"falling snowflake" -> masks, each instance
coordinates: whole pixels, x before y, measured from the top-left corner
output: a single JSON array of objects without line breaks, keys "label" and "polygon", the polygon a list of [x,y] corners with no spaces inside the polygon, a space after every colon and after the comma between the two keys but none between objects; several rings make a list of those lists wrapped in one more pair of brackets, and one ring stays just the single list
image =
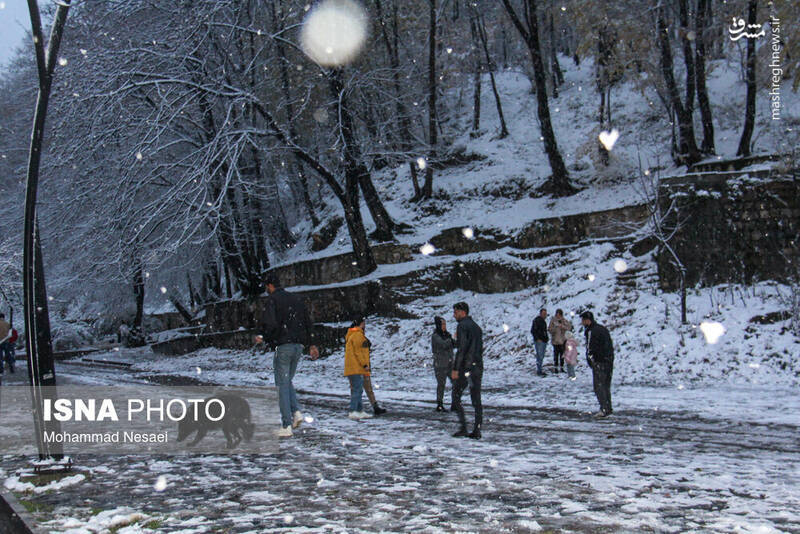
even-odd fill
[{"label": "falling snowflake", "polygon": [[598,137],[601,143],[607,151],[611,151],[619,137],[619,131],[616,129],[612,129],[611,132],[605,131],[601,132]]},{"label": "falling snowflake", "polygon": [[312,115],[315,121],[321,124],[327,123],[329,116],[327,110],[324,108],[319,108],[314,111],[313,115]]},{"label": "falling snowflake", "polygon": [[428,256],[434,253],[436,249],[435,248],[432,244],[428,243],[426,243],[420,248],[420,252],[424,255]]},{"label": "falling snowflake", "polygon": [[196,372],[198,375],[202,374],[202,369],[200,367],[196,367]]},{"label": "falling snowflake", "polygon": [[80,49],[80,53],[84,56],[86,56],[88,52],[86,49]]},{"label": "falling snowflake", "polygon": [[283,519],[284,523],[289,524],[293,522],[294,520],[294,516],[293,516],[289,514],[285,515]]},{"label": "falling snowflake", "polygon": [[708,344],[716,344],[719,340],[722,335],[727,331],[722,324],[718,322],[702,322],[700,325],[700,329],[704,335]]},{"label": "falling snowflake", "polygon": [[750,362],[749,367],[753,369],[757,369],[761,366],[760,365],[759,363],[751,363]]},{"label": "falling snowflake", "polygon": [[303,50],[309,58],[318,64],[327,67],[341,66],[351,62],[356,58],[366,41],[368,30],[367,13],[359,3],[353,0],[324,0],[310,11],[303,24],[300,39]]},{"label": "falling snowflake", "polygon": [[305,416],[304,421],[309,424],[314,422],[314,418],[311,416]]},{"label": "falling snowflake", "polygon": [[154,485],[154,487],[155,491],[159,492],[163,492],[167,487],[167,480],[165,476],[164,475],[160,475],[157,479]]},{"label": "falling snowflake", "polygon": [[62,66],[66,66],[68,62],[68,60],[67,59],[62,57],[63,58],[59,58],[58,63]]},{"label": "falling snowflake", "polygon": [[3,9],[5,9],[6,5],[6,3],[4,2],[0,2],[0,10]]},{"label": "falling snowflake", "polygon": [[627,271],[628,267],[627,263],[623,260],[621,259],[617,259],[614,264],[614,268],[617,273],[623,273]]},{"label": "falling snowflake", "polygon": [[451,47],[447,47],[449,48],[446,48],[446,52],[449,54],[450,54],[454,51],[453,50]]},{"label": "falling snowflake", "polygon": [[505,333],[509,332],[510,328],[508,324],[503,324],[502,328],[503,328],[504,333]]},{"label": "falling snowflake", "polygon": [[468,227],[467,227],[462,230],[462,233],[466,239],[471,239],[474,237],[474,232],[472,228]]},{"label": "falling snowflake", "polygon": [[596,277],[594,274],[589,274],[587,278],[591,282],[595,281]]},{"label": "falling snowflake", "polygon": [[425,170],[427,166],[427,162],[426,162],[425,158],[421,157],[419,158],[418,158],[416,162],[419,169],[421,170]]},{"label": "falling snowflake", "polygon": [[141,161],[143,160],[143,156],[142,152],[138,152],[135,154],[135,158],[139,161]]},{"label": "falling snowflake", "polygon": [[160,289],[160,290],[162,294],[166,294],[167,292],[167,288],[163,286]]}]

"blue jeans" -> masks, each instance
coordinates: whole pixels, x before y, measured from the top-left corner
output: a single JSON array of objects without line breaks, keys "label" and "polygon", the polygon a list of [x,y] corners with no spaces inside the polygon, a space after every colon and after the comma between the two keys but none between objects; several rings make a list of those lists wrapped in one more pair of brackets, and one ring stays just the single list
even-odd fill
[{"label": "blue jeans", "polygon": [[15,343],[5,342],[0,345],[0,369],[2,369],[4,361],[9,367],[13,372],[15,360]]},{"label": "blue jeans", "polygon": [[537,373],[542,374],[542,369],[543,361],[546,354],[547,342],[543,341],[536,341],[534,342],[536,353]]},{"label": "blue jeans", "polygon": [[302,345],[298,344],[284,344],[277,347],[273,361],[276,387],[278,388],[280,413],[283,427],[291,426],[293,421],[293,413],[300,409],[295,390],[292,383],[293,378],[296,372],[299,361],[302,355]]},{"label": "blue jeans", "polygon": [[575,377],[575,365],[566,364],[568,375],[570,378]]},{"label": "blue jeans", "polygon": [[363,411],[363,404],[362,400],[364,380],[364,375],[357,374],[355,375],[349,375],[348,377],[350,384],[351,395],[349,408],[350,412],[359,412]]}]

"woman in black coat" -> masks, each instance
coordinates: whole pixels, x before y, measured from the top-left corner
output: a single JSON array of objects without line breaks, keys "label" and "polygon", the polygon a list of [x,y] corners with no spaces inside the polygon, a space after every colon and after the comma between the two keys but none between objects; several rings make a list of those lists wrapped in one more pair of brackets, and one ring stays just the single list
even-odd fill
[{"label": "woman in black coat", "polygon": [[432,335],[432,350],[434,358],[434,368],[437,385],[437,411],[444,411],[443,400],[446,383],[447,379],[451,372],[453,363],[453,357],[454,341],[451,335],[446,329],[446,322],[441,316],[434,317],[435,329]]}]

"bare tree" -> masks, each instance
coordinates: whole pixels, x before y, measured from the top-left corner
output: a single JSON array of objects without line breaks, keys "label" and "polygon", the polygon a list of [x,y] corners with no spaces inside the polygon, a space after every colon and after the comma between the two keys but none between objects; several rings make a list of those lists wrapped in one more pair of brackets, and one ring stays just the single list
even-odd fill
[{"label": "bare tree", "polygon": [[[746,78],[747,90],[746,99],[745,120],[743,129],[737,151],[737,156],[748,157],[751,152],[751,141],[755,123],[756,91],[756,71],[755,67],[756,55],[756,40],[748,37],[747,41]],[[757,0],[748,0],[748,25],[757,25],[757,18],[758,4]]]},{"label": "bare tree", "polygon": [[659,254],[667,257],[669,263],[675,270],[678,276],[681,312],[681,324],[687,324],[687,302],[686,279],[687,269],[671,243],[675,235],[679,233],[686,222],[685,217],[680,211],[677,198],[669,194],[666,188],[661,184],[659,171],[655,173],[642,169],[641,158],[639,158],[639,177],[636,186],[637,191],[647,207],[649,217],[644,229],[645,234],[656,242]]},{"label": "bare tree", "polygon": [[700,153],[696,144],[693,121],[693,105],[695,97],[695,79],[694,60],[688,35],[688,13],[687,0],[678,0],[679,6],[679,37],[681,41],[687,73],[685,100],[681,99],[673,70],[673,59],[665,6],[663,0],[659,0],[657,8],[657,23],[658,41],[660,52],[660,65],[663,78],[667,88],[670,104],[676,115],[678,124],[678,151],[675,155],[676,163],[690,165],[700,160]]},{"label": "bare tree", "polygon": [[558,147],[550,116],[544,66],[539,37],[537,8],[535,0],[523,0],[523,19],[519,15],[509,0],[502,0],[506,11],[528,47],[532,62],[538,108],[538,114],[545,151],[548,157],[552,173],[550,180],[551,189],[555,195],[562,196],[572,194],[575,190],[569,181],[569,175]]}]

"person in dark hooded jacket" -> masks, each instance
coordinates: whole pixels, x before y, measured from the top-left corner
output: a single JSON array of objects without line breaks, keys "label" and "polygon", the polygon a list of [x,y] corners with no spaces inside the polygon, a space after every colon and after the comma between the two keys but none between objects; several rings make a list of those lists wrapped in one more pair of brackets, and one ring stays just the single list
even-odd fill
[{"label": "person in dark hooded jacket", "polygon": [[611,383],[614,359],[614,348],[608,329],[596,322],[591,311],[587,311],[581,314],[582,323],[585,329],[587,361],[593,373],[594,392],[602,409],[594,416],[600,418],[609,416],[613,412],[611,398]]},{"label": "person in dark hooded jacket", "polygon": [[451,335],[447,330],[444,318],[438,316],[434,318],[435,329],[432,335],[432,350],[434,362],[433,364],[437,383],[437,392],[436,396],[437,406],[436,411],[440,412],[444,411],[443,400],[447,380],[452,370],[453,356],[453,351],[455,343]]},{"label": "person in dark hooded jacket", "polygon": [[[453,391],[452,395],[453,409],[458,413],[460,428],[453,436],[458,437],[469,437],[473,439],[481,439],[482,417],[481,387],[483,372],[483,353],[482,330],[469,315],[469,305],[463,301],[454,305],[454,316],[458,323],[456,333],[457,343],[457,350],[453,363],[453,369],[451,375],[453,382]],[[461,397],[469,384],[471,401],[475,412],[475,421],[472,433],[468,433]]]}]

